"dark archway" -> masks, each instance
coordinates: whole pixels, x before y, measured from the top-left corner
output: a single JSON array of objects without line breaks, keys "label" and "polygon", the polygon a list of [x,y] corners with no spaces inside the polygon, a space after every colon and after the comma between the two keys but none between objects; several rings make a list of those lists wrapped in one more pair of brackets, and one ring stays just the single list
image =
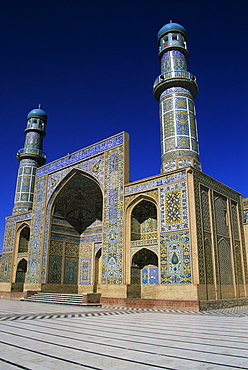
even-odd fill
[{"label": "dark archway", "polygon": [[25,276],[27,269],[27,260],[23,258],[23,259],[20,260],[17,266],[16,277],[15,283],[24,283],[25,281]]},{"label": "dark archway", "polygon": [[28,252],[28,249],[30,237],[30,230],[29,226],[25,226],[21,231],[19,237],[18,253],[24,253]]},{"label": "dark archway", "polygon": [[49,254],[48,283],[53,284],[65,284],[78,285],[79,281],[78,277],[79,255],[79,244],[90,235],[95,234],[100,234],[102,229],[102,217],[103,199],[101,190],[99,185],[92,177],[78,171],[74,171],[63,180],[63,185],[54,200],[53,209],[51,216],[51,228]]},{"label": "dark archway", "polygon": [[142,249],[135,253],[132,259],[131,270],[131,284],[158,284],[158,256],[152,251],[146,248],[142,248]]},{"label": "dark archway", "polygon": [[154,203],[146,200],[142,200],[135,206],[131,214],[131,241],[149,239],[157,237],[157,209]]}]

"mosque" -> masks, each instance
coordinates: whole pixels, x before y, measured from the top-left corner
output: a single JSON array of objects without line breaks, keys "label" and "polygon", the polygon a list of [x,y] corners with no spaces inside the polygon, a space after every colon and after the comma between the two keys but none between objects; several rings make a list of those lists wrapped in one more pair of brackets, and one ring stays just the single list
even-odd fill
[{"label": "mosque", "polygon": [[159,57],[162,72],[154,82],[153,93],[160,106],[161,174],[133,182],[129,178],[129,135],[123,132],[47,164],[43,148],[43,139],[46,134],[47,115],[40,107],[31,111],[27,117],[24,148],[19,150],[17,155],[19,166],[13,211],[6,221],[0,276],[0,295],[21,293],[25,295],[39,292],[88,294],[100,292],[102,304],[120,306],[200,310],[248,304],[247,284],[248,278],[246,237],[247,233],[244,215],[248,218],[248,198],[244,201],[239,193],[203,173],[199,156],[196,117],[194,99],[198,90],[195,76],[187,70],[188,51],[186,30],[181,25],[171,22],[162,27],[158,33]]}]

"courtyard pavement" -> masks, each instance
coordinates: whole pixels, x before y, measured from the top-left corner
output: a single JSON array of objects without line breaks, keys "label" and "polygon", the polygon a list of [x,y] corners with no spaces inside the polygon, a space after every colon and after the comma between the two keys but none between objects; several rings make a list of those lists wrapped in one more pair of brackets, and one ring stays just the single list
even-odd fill
[{"label": "courtyard pavement", "polygon": [[135,370],[144,369],[217,369],[248,369],[248,306],[199,313],[151,310],[145,310],[73,306],[38,303],[4,299],[0,299],[0,369],[103,369],[110,369],[114,370],[129,369]]}]

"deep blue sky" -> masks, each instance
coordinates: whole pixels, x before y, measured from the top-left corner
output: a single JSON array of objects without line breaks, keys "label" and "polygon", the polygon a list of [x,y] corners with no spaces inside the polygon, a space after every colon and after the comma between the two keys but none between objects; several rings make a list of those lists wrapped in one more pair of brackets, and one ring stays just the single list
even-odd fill
[{"label": "deep blue sky", "polygon": [[5,216],[11,215],[12,210],[18,164],[15,157],[17,150],[23,147],[27,113],[41,103],[48,116],[47,135],[44,140],[44,148],[49,162],[121,131],[126,131],[130,134],[131,168],[131,181],[158,174],[160,170],[160,154],[158,104],[152,96],[152,86],[155,79],[161,72],[157,57],[157,31],[170,20],[184,25],[188,34],[188,47],[190,54],[188,70],[197,76],[199,92],[195,101],[197,112],[200,154],[204,172],[240,192],[244,197],[248,196],[246,167],[248,107],[247,85],[248,81],[247,62],[248,53],[247,36],[248,0],[213,1],[117,0],[93,1],[71,0],[0,0],[0,81],[1,163],[0,250],[2,244]]}]

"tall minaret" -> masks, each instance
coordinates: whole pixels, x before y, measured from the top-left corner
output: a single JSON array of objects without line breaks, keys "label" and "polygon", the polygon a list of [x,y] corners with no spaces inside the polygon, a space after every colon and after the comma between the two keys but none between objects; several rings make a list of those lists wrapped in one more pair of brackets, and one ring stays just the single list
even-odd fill
[{"label": "tall minaret", "polygon": [[39,106],[37,109],[33,109],[27,116],[27,126],[25,130],[26,137],[25,141],[24,148],[19,150],[17,154],[17,158],[20,163],[18,173],[14,205],[13,214],[16,214],[28,211],[32,209],[34,190],[35,177],[37,168],[46,163],[46,156],[42,149],[43,139],[46,135],[45,131],[47,120],[47,115]]},{"label": "tall minaret", "polygon": [[161,142],[161,159],[162,163],[161,170],[162,173],[189,166],[193,166],[201,171],[201,165],[199,161],[199,156],[196,117],[194,102],[193,98],[197,95],[198,88],[195,77],[187,71],[187,65],[188,53],[186,43],[187,38],[186,31],[181,25],[171,22],[162,27],[158,33],[159,53],[159,59],[161,62],[161,74],[155,81],[153,89],[154,96],[160,103],[160,120]]}]

